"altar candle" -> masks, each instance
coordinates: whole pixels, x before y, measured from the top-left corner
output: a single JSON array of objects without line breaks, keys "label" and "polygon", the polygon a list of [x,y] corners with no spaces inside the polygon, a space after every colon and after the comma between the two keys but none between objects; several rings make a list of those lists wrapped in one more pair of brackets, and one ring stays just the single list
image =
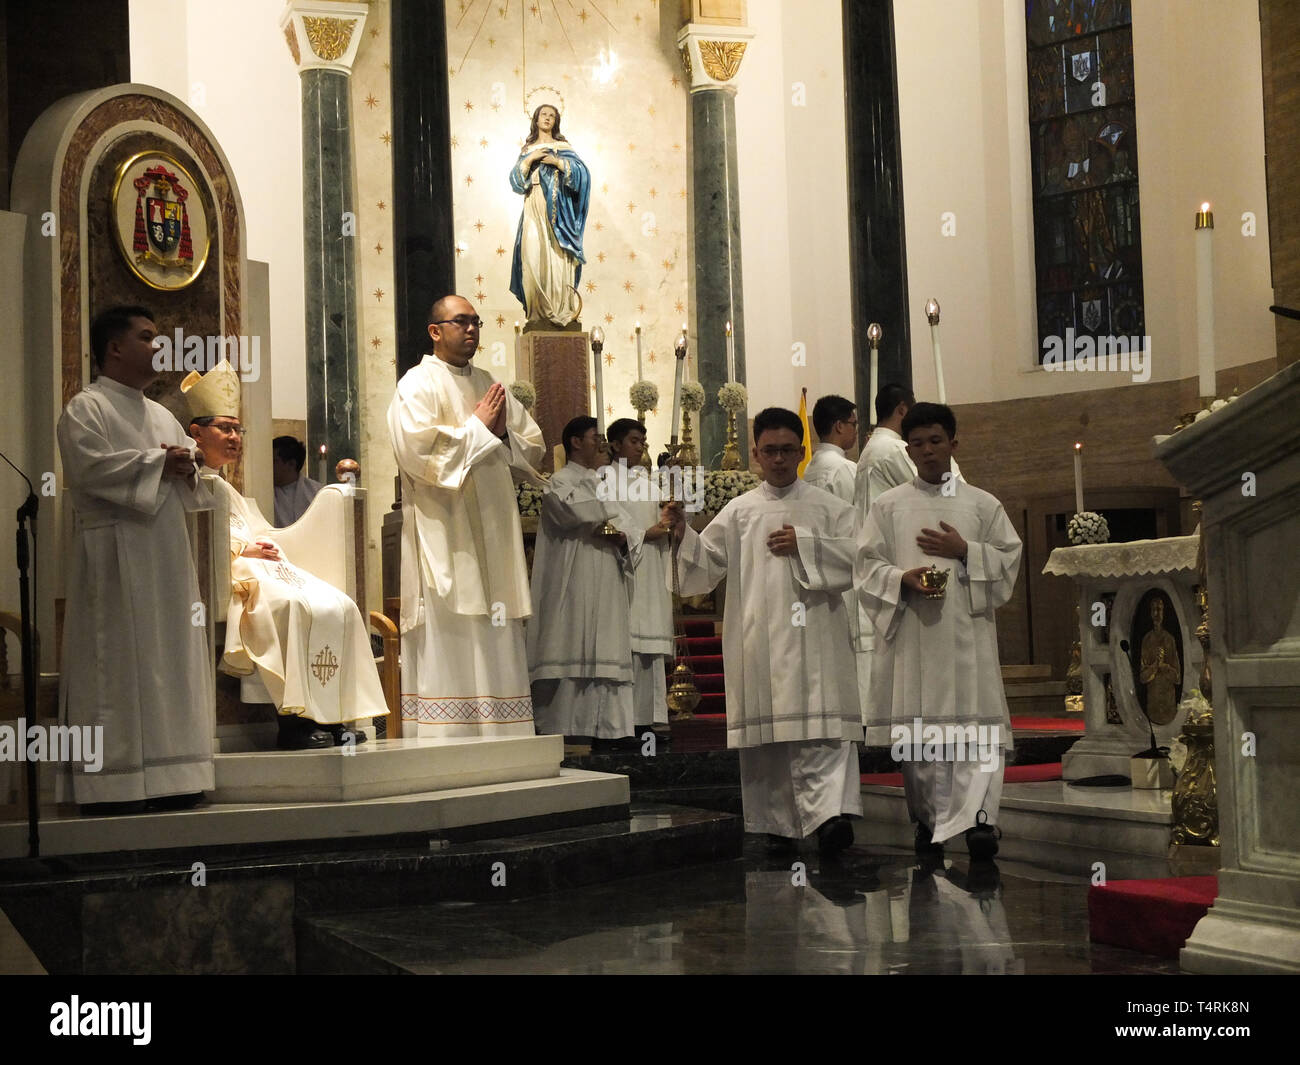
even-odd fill
[{"label": "altar candle", "polygon": [[1196,217],[1195,227],[1197,291],[1197,324],[1199,391],[1200,396],[1212,399],[1216,394],[1214,334],[1213,279],[1213,252],[1212,248],[1213,218],[1209,203],[1203,203]]},{"label": "altar candle", "polygon": [[1082,482],[1082,467],[1081,458],[1082,442],[1076,442],[1074,446],[1074,472],[1076,513],[1084,513]]},{"label": "altar candle", "polygon": [[604,336],[603,331],[598,328],[593,329],[591,335],[594,358],[594,380],[596,392],[596,406],[597,431],[599,435],[603,436],[605,432],[605,410],[603,390],[603,377],[602,356]]},{"label": "altar candle", "polygon": [[870,390],[868,401],[870,406],[869,419],[869,424],[874,426],[876,422],[875,407],[875,397],[878,391],[878,348],[879,342],[883,335],[883,330],[879,324],[873,322],[868,328],[868,337],[870,345]]},{"label": "altar candle", "polygon": [[517,379],[522,372],[521,359],[521,326],[520,322],[516,320],[514,324],[515,340],[515,359],[514,372]]},{"label": "altar candle", "polygon": [[941,357],[941,350],[938,329],[940,318],[940,307],[937,299],[931,298],[927,303],[925,308],[930,327],[937,385],[937,392],[938,402],[942,404],[946,403],[946,399]]},{"label": "altar candle", "polygon": [[635,325],[636,352],[637,358],[637,381],[643,380],[642,355],[642,330],[639,320]]},{"label": "altar candle", "polygon": [[675,445],[678,441],[681,406],[680,404],[682,383],[687,347],[686,331],[684,326],[682,333],[675,344],[676,362],[671,429],[671,443]]},{"label": "altar candle", "polygon": [[319,462],[318,479],[319,483],[323,484],[327,483],[326,464],[327,445],[321,444],[319,448]]},{"label": "altar candle", "polygon": [[736,379],[734,356],[734,339],[731,321],[726,322],[726,344],[728,381],[735,381]]}]

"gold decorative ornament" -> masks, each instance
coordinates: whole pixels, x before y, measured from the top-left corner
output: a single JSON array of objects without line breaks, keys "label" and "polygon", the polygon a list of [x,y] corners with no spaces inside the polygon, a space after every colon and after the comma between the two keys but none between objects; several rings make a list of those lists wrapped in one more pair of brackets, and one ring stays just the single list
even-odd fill
[{"label": "gold decorative ornament", "polygon": [[928,599],[940,599],[944,598],[949,577],[949,571],[937,569],[934,565],[920,573],[919,579],[922,586],[924,597]]},{"label": "gold decorative ornament", "polygon": [[720,469],[725,471],[738,470],[742,468],[737,439],[736,411],[732,410],[727,410],[727,438],[720,465]]},{"label": "gold decorative ornament", "polygon": [[700,40],[699,45],[701,58],[706,72],[714,81],[730,81],[738,71],[747,47],[747,41],[712,41]]},{"label": "gold decorative ornament", "polygon": [[691,414],[689,410],[683,409],[681,413],[682,417],[682,432],[680,446],[678,452],[674,457],[682,466],[697,466],[700,462],[699,454],[694,445],[691,424]]},{"label": "gold decorative ornament", "polygon": [[688,47],[680,47],[679,53],[688,82],[692,79],[692,65]]},{"label": "gold decorative ornament", "polygon": [[524,106],[525,116],[531,121],[532,115],[540,106],[549,106],[555,109],[558,115],[563,118],[565,103],[563,95],[557,88],[549,85],[540,85],[528,91],[524,98]]},{"label": "gold decorative ornament", "polygon": [[301,62],[300,52],[295,30],[292,22],[289,22],[284,28],[285,37],[295,65],[299,65]]},{"label": "gold decorative ornament", "polygon": [[1189,752],[1173,788],[1171,847],[1194,846],[1220,846],[1214,754],[1213,712],[1208,700],[1193,691],[1184,702],[1189,711],[1180,738]]},{"label": "gold decorative ornament", "polygon": [[192,284],[203,270],[210,248],[210,217],[197,182],[179,161],[163,151],[147,151],[131,156],[119,168],[111,191],[110,218],[120,251],[133,274],[151,288],[164,291],[180,290]]},{"label": "gold decorative ornament", "polygon": [[323,17],[304,16],[302,20],[304,29],[313,52],[320,59],[326,61],[337,61],[347,50],[358,20]]},{"label": "gold decorative ornament", "polygon": [[225,359],[205,374],[192,370],[182,381],[179,388],[186,402],[191,418],[218,417],[239,417],[240,407],[240,380],[231,363]]}]

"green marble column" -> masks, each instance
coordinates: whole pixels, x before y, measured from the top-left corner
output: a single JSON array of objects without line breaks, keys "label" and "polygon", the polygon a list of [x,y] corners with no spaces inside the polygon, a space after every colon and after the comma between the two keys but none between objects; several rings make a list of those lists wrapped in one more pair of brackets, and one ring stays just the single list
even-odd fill
[{"label": "green marble column", "polygon": [[[678,44],[690,83],[691,127],[690,149],[693,259],[693,343],[697,378],[705,389],[706,402],[699,421],[699,453],[704,464],[715,467],[726,442],[726,414],[716,403],[717,390],[728,379],[726,327],[732,324],[736,381],[746,382],[743,281],[742,276],[734,79],[752,33],[741,26],[722,31],[717,26],[689,23],[678,34]],[[746,467],[744,428],[747,411],[737,415],[738,441]]]},{"label": "green marble column", "polygon": [[356,224],[350,98],[350,70],[367,12],[363,5],[312,0],[291,0],[282,23],[291,53],[300,70],[302,94],[303,210],[304,229],[308,476],[318,477],[321,444],[326,445],[326,477],[332,483],[337,460],[361,457],[359,354],[360,340],[356,293],[357,271],[355,248]]}]

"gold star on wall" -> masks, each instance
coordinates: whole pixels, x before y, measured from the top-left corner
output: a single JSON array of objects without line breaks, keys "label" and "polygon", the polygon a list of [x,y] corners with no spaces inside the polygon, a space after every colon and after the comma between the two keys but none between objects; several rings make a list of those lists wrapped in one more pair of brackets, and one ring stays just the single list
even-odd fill
[{"label": "gold star on wall", "polygon": [[652,364],[656,362],[656,357],[655,350],[651,349],[648,356],[649,360]]},{"label": "gold star on wall", "polygon": [[489,45],[489,47],[494,47],[495,45],[495,38],[490,38],[488,39]]},{"label": "gold star on wall", "polygon": [[504,326],[505,322],[505,317],[501,314],[497,314],[495,320],[496,324],[499,328]]},{"label": "gold star on wall", "polygon": [[371,338],[370,342],[373,348],[377,349],[381,346],[382,342],[380,338],[376,336]]},{"label": "gold star on wall", "polygon": [[475,293],[477,301],[482,302],[486,298],[484,293],[482,291],[478,291]]},{"label": "gold star on wall", "polygon": [[481,220],[477,220],[474,225],[474,227],[477,231],[481,232],[485,225]]},{"label": "gold star on wall", "polygon": [[384,291],[382,289],[376,288],[373,294],[377,301],[381,301],[384,295]]},{"label": "gold star on wall", "polygon": [[470,112],[473,110],[473,106],[472,102],[467,100],[463,105],[466,112]]},{"label": "gold star on wall", "polygon": [[633,213],[635,209],[635,203],[629,200],[627,207],[628,213]]},{"label": "gold star on wall", "polygon": [[603,263],[606,257],[606,253],[602,252],[597,253],[597,258],[598,262]]},{"label": "gold star on wall", "polygon": [[386,132],[381,135],[380,139],[384,145],[389,145],[391,142],[391,134],[388,132]]},{"label": "gold star on wall", "polygon": [[631,153],[636,151],[636,147],[634,143],[629,142],[627,146],[627,150]]},{"label": "gold star on wall", "polygon": [[481,148],[486,149],[489,143],[486,138],[481,138],[479,143]]},{"label": "gold star on wall", "polygon": [[504,247],[499,245],[495,251],[495,254],[499,257],[504,255],[506,251]]},{"label": "gold star on wall", "polygon": [[611,313],[606,313],[604,317],[605,324],[612,324],[614,320],[614,315]]},{"label": "gold star on wall", "polygon": [[635,261],[637,257],[635,251],[630,251],[628,254],[629,261]]},{"label": "gold star on wall", "polygon": [[607,405],[607,415],[612,416],[614,412],[612,405]]},{"label": "gold star on wall", "polygon": [[386,208],[386,204],[383,200],[376,202],[376,208],[381,211],[384,211]]},{"label": "gold star on wall", "polygon": [[596,291],[597,287],[596,283],[589,281],[584,284],[589,295]]},{"label": "gold star on wall", "polygon": [[381,31],[377,28],[371,28],[369,32],[372,39],[377,38]]},{"label": "gold star on wall", "polygon": [[373,108],[378,105],[378,100],[372,92],[366,97],[364,101],[368,108],[374,109]]},{"label": "gold star on wall", "polygon": [[671,85],[674,89],[680,86],[680,81],[678,77],[674,74],[671,78]]},{"label": "gold star on wall", "polygon": [[473,176],[467,175],[465,179],[465,184],[466,182],[467,187],[472,186],[473,182]]},{"label": "gold star on wall", "polygon": [[682,301],[678,300],[675,304],[675,312],[679,314],[684,313],[684,306]]},{"label": "gold star on wall", "polygon": [[597,231],[603,231],[604,226],[602,222],[597,221],[593,224],[593,228]]},{"label": "gold star on wall", "polygon": [[650,105],[647,109],[648,114],[653,118],[656,112],[654,106]]},{"label": "gold star on wall", "polygon": [[635,286],[631,280],[625,280],[623,287],[625,291],[630,294],[633,290]]},{"label": "gold star on wall", "polygon": [[450,143],[453,148],[458,148],[459,144],[458,137],[453,135],[450,140]]},{"label": "gold star on wall", "polygon": [[383,250],[382,243],[377,243],[374,247],[376,254],[381,254]]},{"label": "gold star on wall", "polygon": [[645,314],[646,310],[646,304],[642,303],[638,305],[638,309],[640,313]]},{"label": "gold star on wall", "polygon": [[475,275],[475,280],[477,284],[481,286],[483,282],[484,278],[482,273]]},{"label": "gold star on wall", "polygon": [[578,18],[585,24],[589,16],[584,8],[578,12]]},{"label": "gold star on wall", "polygon": [[657,189],[652,186],[649,190],[649,194],[652,199],[657,198]]},{"label": "gold star on wall", "polygon": [[661,264],[661,265],[665,271],[671,270],[673,265],[672,261],[668,259],[664,259]]},{"label": "gold star on wall", "polygon": [[612,366],[614,362],[614,357],[612,353],[606,352],[604,357],[606,364]]}]

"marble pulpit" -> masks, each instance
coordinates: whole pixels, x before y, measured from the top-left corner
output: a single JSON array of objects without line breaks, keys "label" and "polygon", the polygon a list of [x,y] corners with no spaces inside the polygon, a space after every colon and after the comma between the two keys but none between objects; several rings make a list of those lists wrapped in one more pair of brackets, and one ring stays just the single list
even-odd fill
[{"label": "marble pulpit", "polygon": [[1062,758],[1063,779],[1069,781],[1104,775],[1130,776],[1130,757],[1150,747],[1152,731],[1159,746],[1167,746],[1178,736],[1186,714],[1176,708],[1183,695],[1197,686],[1204,656],[1194,634],[1200,617],[1195,598],[1198,535],[1130,542],[1082,545],[1054,549],[1043,573],[1071,577],[1079,586],[1079,615],[1085,734]]},{"label": "marble pulpit", "polygon": [[1156,441],[1155,455],[1183,485],[1203,501],[1201,531],[1206,545],[1211,678],[1221,850],[1218,898],[1187,941],[1179,959],[1184,970],[1215,973],[1300,972],[1300,688],[1300,456],[1300,364],[1293,364],[1199,422]]}]

